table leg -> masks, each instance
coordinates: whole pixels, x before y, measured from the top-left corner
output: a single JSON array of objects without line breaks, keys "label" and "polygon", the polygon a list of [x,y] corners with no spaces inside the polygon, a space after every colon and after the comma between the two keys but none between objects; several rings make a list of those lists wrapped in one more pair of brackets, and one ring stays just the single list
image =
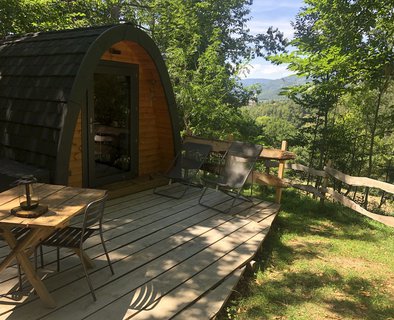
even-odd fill
[{"label": "table leg", "polygon": [[0,271],[7,267],[11,261],[15,258],[17,259],[21,267],[24,272],[27,279],[31,284],[36,291],[38,295],[45,305],[52,308],[56,306],[55,300],[53,298],[49,293],[47,289],[42,281],[35,271],[35,270],[26,254],[25,250],[28,246],[35,247],[40,241],[42,239],[49,235],[52,232],[42,229],[32,229],[30,233],[23,239],[18,243],[11,231],[7,229],[4,229],[3,236],[9,245],[12,250],[8,256],[4,259],[0,266]]}]

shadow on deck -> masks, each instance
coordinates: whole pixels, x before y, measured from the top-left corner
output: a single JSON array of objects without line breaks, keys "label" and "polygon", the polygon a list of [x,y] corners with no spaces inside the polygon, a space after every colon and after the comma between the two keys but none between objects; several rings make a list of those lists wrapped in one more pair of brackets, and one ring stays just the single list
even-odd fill
[{"label": "shadow on deck", "polygon": [[[245,265],[252,259],[269,231],[271,225],[279,210],[279,205],[255,199],[252,208],[249,203],[239,203],[231,214],[226,214],[198,205],[199,189],[191,188],[182,199],[176,200],[153,194],[152,189],[107,201],[105,214],[104,235],[116,275],[111,275],[97,238],[93,238],[87,244],[87,253],[96,263],[95,269],[91,271],[91,277],[98,300],[93,303],[78,257],[62,250],[61,272],[55,272],[55,252],[47,248],[45,255],[46,264],[41,273],[45,278],[44,282],[57,302],[57,307],[53,309],[45,308],[37,297],[26,288],[23,296],[17,297],[3,296],[0,301],[0,319],[189,319],[209,319],[216,314],[227,299],[242,273]],[[11,267],[2,273],[0,288],[1,293],[9,292],[17,286],[16,268]],[[223,209],[229,201],[228,197],[212,189],[206,199]],[[7,253],[7,248],[0,248],[3,256]]]}]

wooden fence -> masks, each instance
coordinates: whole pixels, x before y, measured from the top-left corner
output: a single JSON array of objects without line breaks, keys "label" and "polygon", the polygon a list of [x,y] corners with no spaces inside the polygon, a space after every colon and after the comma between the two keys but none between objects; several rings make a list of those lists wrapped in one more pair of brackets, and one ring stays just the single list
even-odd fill
[{"label": "wooden fence", "polygon": [[318,170],[304,166],[300,164],[287,164],[286,168],[305,173],[306,174],[317,177],[321,177],[323,181],[321,186],[317,188],[311,185],[307,185],[296,182],[289,181],[289,185],[296,188],[313,194],[318,197],[323,201],[329,195],[334,200],[355,211],[368,217],[394,227],[394,217],[386,216],[370,212],[351,199],[337,191],[333,188],[329,186],[329,179],[335,179],[351,187],[366,187],[378,189],[390,194],[394,194],[394,185],[392,184],[364,177],[351,176],[341,172],[331,167],[330,161],[324,168],[324,170]]},{"label": "wooden fence", "polygon": [[[370,212],[346,196],[338,192],[333,188],[329,186],[329,179],[335,179],[349,186],[358,187],[365,187],[376,188],[388,193],[394,194],[394,185],[387,183],[364,177],[354,177],[341,172],[331,167],[330,162],[325,166],[323,170],[319,170],[295,163],[289,163],[286,161],[295,159],[296,155],[294,153],[287,151],[287,144],[284,140],[280,149],[270,149],[264,148],[260,156],[260,163],[264,164],[264,171],[260,170],[253,171],[249,178],[249,182],[274,187],[276,190],[275,202],[281,203],[282,188],[293,187],[302,190],[320,198],[322,202],[326,199],[328,194],[333,199],[352,209],[357,212],[376,220],[394,227],[394,217],[390,217],[377,214]],[[284,178],[285,169],[301,172],[314,177],[319,177],[322,181],[321,186],[317,188],[311,185],[304,184]],[[212,145],[214,152],[222,153],[226,151],[232,141],[214,140],[191,136],[187,136],[184,141],[189,141],[208,144]],[[270,168],[278,168],[277,175],[271,174]],[[215,169],[207,165],[206,169],[210,171]]]}]

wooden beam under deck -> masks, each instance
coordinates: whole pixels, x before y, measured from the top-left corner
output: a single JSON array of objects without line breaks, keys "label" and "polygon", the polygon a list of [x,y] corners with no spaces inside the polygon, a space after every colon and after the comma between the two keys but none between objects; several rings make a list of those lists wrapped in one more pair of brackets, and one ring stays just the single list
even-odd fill
[{"label": "wooden beam under deck", "polygon": [[[45,247],[45,269],[40,271],[45,278],[44,282],[57,304],[55,309],[46,309],[34,294],[26,295],[27,290],[20,300],[4,297],[0,298],[0,319],[162,319],[190,319],[199,314],[201,319],[211,318],[217,313],[238,281],[244,267],[254,256],[267,234],[279,210],[279,205],[255,199],[252,208],[248,202],[239,203],[230,214],[224,214],[212,209],[206,208],[198,204],[199,189],[191,188],[182,199],[176,200],[153,194],[152,189],[107,201],[105,214],[104,235],[116,275],[111,275],[97,237],[87,243],[87,254],[94,260],[96,267],[90,273],[98,300],[93,302],[79,261],[76,255],[72,255],[66,250],[62,251],[61,272],[55,272],[55,251]],[[18,283],[16,268],[8,268],[0,277],[0,289],[2,293],[14,290]],[[206,199],[209,204],[222,209],[226,208],[230,200],[220,192],[211,190]],[[173,185],[162,188],[171,188],[171,192],[180,191],[180,186]],[[5,256],[9,248],[1,247],[0,256]]]}]

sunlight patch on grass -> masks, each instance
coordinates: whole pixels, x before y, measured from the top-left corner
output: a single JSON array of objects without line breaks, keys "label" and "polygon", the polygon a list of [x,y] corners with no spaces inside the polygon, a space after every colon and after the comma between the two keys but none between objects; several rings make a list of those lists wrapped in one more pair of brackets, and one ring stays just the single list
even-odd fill
[{"label": "sunlight patch on grass", "polygon": [[337,205],[326,203],[323,207],[316,201],[293,192],[287,192],[281,211],[265,243],[258,271],[248,282],[241,285],[240,292],[228,306],[225,313],[219,319],[345,319],[362,319],[373,320],[394,319],[394,230]]}]

